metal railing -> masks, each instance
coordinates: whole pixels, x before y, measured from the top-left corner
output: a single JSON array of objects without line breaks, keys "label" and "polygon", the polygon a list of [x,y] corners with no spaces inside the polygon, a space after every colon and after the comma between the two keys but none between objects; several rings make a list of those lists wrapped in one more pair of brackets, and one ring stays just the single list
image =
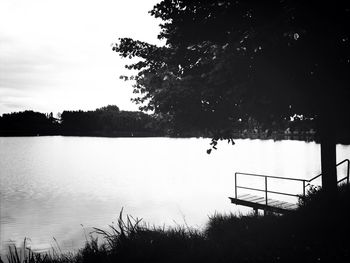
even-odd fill
[{"label": "metal railing", "polygon": [[[342,164],[345,163],[347,163],[347,176],[337,181],[337,183],[339,183],[345,180],[347,180],[347,184],[349,184],[349,179],[350,167],[350,163],[349,159],[344,159],[344,160],[336,164],[336,168],[337,167]],[[310,185],[310,182],[320,177],[321,175],[322,177],[322,173],[308,180],[308,185],[307,183],[306,187]]]},{"label": "metal railing", "polygon": [[[302,183],[303,195],[305,195],[305,188],[306,182],[309,180],[292,178],[285,177],[281,177],[264,175],[248,173],[236,172],[235,175],[235,197],[237,200],[238,194],[238,188],[243,189],[257,191],[266,193],[265,194],[265,204],[268,205],[268,193],[275,194],[277,194],[289,196],[299,197],[299,195],[295,194],[281,192],[273,191],[268,190],[268,180],[269,178],[274,179],[297,181],[298,181]],[[237,183],[237,175],[244,175],[251,176],[260,177],[264,178],[265,185],[265,189],[254,188],[250,187],[240,186]]]},{"label": "metal railing", "polygon": [[[275,194],[290,196],[297,197],[301,197],[299,196],[301,195],[288,193],[273,191],[268,190],[268,180],[269,178],[274,179],[284,180],[297,181],[301,183],[302,185],[302,196],[304,197],[306,193],[306,187],[310,186],[310,182],[316,179],[322,175],[323,174],[320,174],[308,180],[304,179],[300,179],[284,177],[272,176],[257,174],[250,173],[236,172],[235,175],[235,197],[237,200],[238,196],[238,189],[243,189],[257,191],[266,193],[265,194],[265,204],[268,205],[268,193]],[[244,186],[239,186],[237,183],[237,175],[244,175],[251,176],[260,177],[264,178],[265,185],[264,189],[248,187]],[[337,167],[343,163],[347,163],[347,176],[336,182],[339,183],[343,181],[347,179],[347,183],[349,183],[350,163],[349,159],[346,159],[335,165]]]}]

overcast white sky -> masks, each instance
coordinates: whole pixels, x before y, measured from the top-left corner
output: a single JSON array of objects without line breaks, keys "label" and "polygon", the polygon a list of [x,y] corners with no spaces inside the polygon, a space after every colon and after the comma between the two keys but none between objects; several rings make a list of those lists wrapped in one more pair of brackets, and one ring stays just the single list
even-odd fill
[{"label": "overcast white sky", "polygon": [[93,109],[110,104],[118,105],[122,110],[137,110],[137,106],[130,102],[132,95],[131,83],[120,80],[119,76],[127,72],[124,66],[127,61],[121,59],[116,53],[111,51],[111,44],[117,41],[118,37],[130,37],[152,43],[159,44],[156,37],[159,31],[159,21],[147,13],[159,0],[0,0],[0,114],[31,109],[36,111],[57,113],[64,110]]}]

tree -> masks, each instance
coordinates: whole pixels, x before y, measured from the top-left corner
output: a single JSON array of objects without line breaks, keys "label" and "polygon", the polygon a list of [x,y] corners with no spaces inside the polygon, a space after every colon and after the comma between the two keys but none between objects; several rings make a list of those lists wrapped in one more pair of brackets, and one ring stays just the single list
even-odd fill
[{"label": "tree", "polygon": [[149,12],[155,17],[163,20],[158,38],[166,40],[165,46],[158,46],[127,38],[120,39],[113,49],[123,57],[140,58],[137,62],[127,65],[128,69],[139,70],[135,78],[134,93],[140,95],[133,100],[144,110],[153,110],[157,113],[164,113],[170,116],[176,130],[197,129],[208,132],[213,139],[214,148],[219,139],[232,139],[232,130],[237,125],[252,118],[272,129],[277,123],[298,115],[317,123],[318,136],[321,144],[322,180],[323,187],[332,197],[336,193],[336,155],[335,146],[342,138],[338,135],[339,131],[350,131],[347,112],[347,103],[349,96],[349,88],[350,44],[348,27],[350,14],[350,2],[340,1],[331,4],[321,1],[274,0],[268,1],[257,1],[199,0],[195,1],[175,0],[163,0]]},{"label": "tree", "polygon": [[37,112],[31,111],[15,112],[11,113],[0,116],[0,134],[7,136],[22,136],[45,135],[53,135],[58,133],[58,124],[57,119],[54,118],[52,113],[48,114]]},{"label": "tree", "polygon": [[119,107],[115,105],[109,105],[96,109],[97,112],[112,112],[119,113],[120,111]]}]

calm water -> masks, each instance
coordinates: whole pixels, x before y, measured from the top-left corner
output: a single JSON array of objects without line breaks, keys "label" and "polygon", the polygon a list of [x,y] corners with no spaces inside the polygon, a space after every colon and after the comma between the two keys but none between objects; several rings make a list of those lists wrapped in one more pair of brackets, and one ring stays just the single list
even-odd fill
[{"label": "calm water", "polygon": [[[231,205],[227,197],[234,195],[234,172],[239,171],[309,179],[320,172],[320,148],[318,144],[295,141],[283,141],[279,142],[254,140],[236,140],[236,145],[232,146],[225,142],[219,143],[219,150],[209,155],[205,153],[210,141],[205,139],[133,138],[64,137],[40,137],[0,138],[0,230],[1,252],[10,242],[19,244],[26,237],[31,238],[31,245],[34,250],[46,250],[54,244],[53,237],[56,238],[62,250],[71,250],[81,247],[85,239],[83,226],[87,234],[94,227],[105,228],[115,220],[123,206],[125,213],[141,218],[149,224],[166,225],[186,224],[199,228],[204,227],[208,217],[216,212],[246,212],[250,210]],[[301,185],[284,184],[279,181],[268,184],[275,190],[301,193]],[[337,161],[350,157],[350,146],[337,145]],[[263,182],[242,178],[240,183],[263,187]],[[340,176],[344,175],[345,167],[339,169]]]}]

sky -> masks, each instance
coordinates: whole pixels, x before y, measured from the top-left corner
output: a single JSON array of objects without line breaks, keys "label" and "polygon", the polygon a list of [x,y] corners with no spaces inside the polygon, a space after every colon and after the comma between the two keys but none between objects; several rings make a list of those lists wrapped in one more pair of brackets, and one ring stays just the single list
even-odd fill
[{"label": "sky", "polygon": [[65,110],[91,110],[108,105],[116,105],[122,110],[137,110],[138,106],[131,102],[132,92],[132,83],[120,80],[118,76],[129,73],[123,66],[128,63],[112,50],[112,44],[116,42],[119,37],[129,37],[159,45],[163,44],[157,39],[160,21],[151,16],[148,12],[159,0],[0,0],[0,114],[28,110],[40,111],[45,113],[52,112],[56,114]]}]

